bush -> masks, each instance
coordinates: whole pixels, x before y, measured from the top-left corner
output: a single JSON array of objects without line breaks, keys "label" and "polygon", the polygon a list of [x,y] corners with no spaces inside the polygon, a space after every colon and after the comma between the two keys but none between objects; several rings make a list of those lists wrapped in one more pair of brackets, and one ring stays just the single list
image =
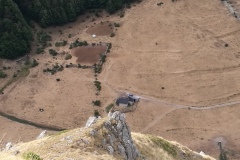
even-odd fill
[{"label": "bush", "polygon": [[102,90],[101,89],[101,82],[97,81],[94,81],[94,83],[98,91]]},{"label": "bush", "polygon": [[44,52],[44,48],[40,47],[41,48],[37,48],[36,53],[39,54]]},{"label": "bush", "polygon": [[110,36],[110,37],[114,37],[115,35],[115,33],[111,33]]},{"label": "bush", "polygon": [[67,53],[65,57],[65,60],[68,60],[72,58],[72,55],[68,53]]},{"label": "bush", "polygon": [[26,160],[42,160],[44,159],[40,158],[40,156],[32,152],[30,152],[26,154],[25,157]]},{"label": "bush", "polygon": [[96,106],[100,106],[101,105],[101,101],[100,100],[99,100],[92,101],[93,105]]},{"label": "bush", "polygon": [[120,24],[118,23],[114,23],[115,28],[116,27],[120,27]]},{"label": "bush", "polygon": [[113,103],[111,104],[109,104],[106,108],[106,113],[110,113],[109,112],[114,105]]},{"label": "bush", "polygon": [[101,114],[97,111],[99,110],[95,110],[94,112],[94,116],[98,118],[100,115]]},{"label": "bush", "polygon": [[38,66],[39,62],[38,64],[37,60],[33,59],[32,64],[31,62],[31,67],[33,67]]},{"label": "bush", "polygon": [[71,43],[69,49],[70,49],[80,46],[87,46],[90,45],[86,42],[88,41],[81,41],[83,42],[79,41],[79,37],[76,41],[75,39],[75,42]]},{"label": "bush", "polygon": [[69,33],[68,38],[71,38],[72,36],[72,34],[70,34]]},{"label": "bush", "polygon": [[123,12],[120,14],[120,18],[123,18],[125,14]]},{"label": "bush", "polygon": [[51,49],[49,49],[49,54],[53,56],[56,56],[58,54],[55,50]]},{"label": "bush", "polygon": [[56,72],[60,71],[63,71],[64,67],[62,65],[58,65],[57,62],[54,66],[53,64],[53,68],[48,68],[43,70],[43,72],[48,72],[52,74],[50,75],[54,75]]},{"label": "bush", "polygon": [[59,82],[60,80],[60,78],[57,78],[56,81]]},{"label": "bush", "polygon": [[4,78],[7,77],[7,74],[0,70],[0,78]]},{"label": "bush", "polygon": [[67,41],[63,40],[65,41],[60,42],[56,42],[55,45],[55,47],[65,46],[67,43]]}]

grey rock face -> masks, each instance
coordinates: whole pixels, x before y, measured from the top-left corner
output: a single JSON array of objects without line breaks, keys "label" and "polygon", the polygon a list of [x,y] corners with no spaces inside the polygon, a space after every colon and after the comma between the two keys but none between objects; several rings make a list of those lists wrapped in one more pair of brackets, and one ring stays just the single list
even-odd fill
[{"label": "grey rock face", "polygon": [[107,145],[107,149],[109,153],[109,154],[113,154],[114,152],[114,151],[113,147],[109,145],[108,147]]},{"label": "grey rock face", "polygon": [[140,157],[140,153],[139,152],[133,143],[130,130],[126,123],[125,118],[125,114],[118,111],[116,112],[107,114],[109,115],[109,120],[104,123],[104,127],[109,131],[109,133],[106,138],[103,142],[103,145],[106,146],[107,151],[111,154],[114,154],[114,152],[118,151],[122,157],[126,160],[136,160]]},{"label": "grey rock face", "polygon": [[86,123],[85,127],[88,128],[89,127],[97,121],[97,118],[95,117],[89,117],[89,118]]}]

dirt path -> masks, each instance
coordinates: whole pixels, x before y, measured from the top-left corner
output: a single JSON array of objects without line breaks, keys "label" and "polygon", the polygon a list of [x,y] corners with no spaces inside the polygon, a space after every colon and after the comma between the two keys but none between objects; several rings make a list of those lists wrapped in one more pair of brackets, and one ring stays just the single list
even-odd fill
[{"label": "dirt path", "polygon": [[144,133],[150,129],[151,127],[155,125],[166,116],[166,115],[175,110],[178,110],[175,108],[171,108],[171,109],[164,113],[158,117],[153,121],[146,126],[146,127],[142,129],[140,133]]}]

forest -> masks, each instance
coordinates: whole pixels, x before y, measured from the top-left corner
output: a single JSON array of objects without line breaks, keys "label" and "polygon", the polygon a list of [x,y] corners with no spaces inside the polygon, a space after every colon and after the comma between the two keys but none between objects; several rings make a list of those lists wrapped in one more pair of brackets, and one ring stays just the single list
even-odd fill
[{"label": "forest", "polygon": [[56,25],[62,25],[76,20],[78,16],[82,14],[88,10],[95,9],[104,9],[111,14],[115,12],[124,6],[124,4],[128,4],[136,0],[0,0],[0,58],[15,59],[26,54],[30,51],[31,47],[31,42],[33,39],[32,31],[31,27],[32,21],[36,22],[42,27],[46,27]]}]

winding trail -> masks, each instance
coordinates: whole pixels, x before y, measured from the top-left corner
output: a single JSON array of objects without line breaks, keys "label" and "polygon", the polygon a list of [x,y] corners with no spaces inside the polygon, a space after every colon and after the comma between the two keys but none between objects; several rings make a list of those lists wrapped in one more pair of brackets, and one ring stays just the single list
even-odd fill
[{"label": "winding trail", "polygon": [[58,131],[67,130],[65,129],[57,126],[51,125],[45,125],[38,123],[33,122],[23,119],[16,117],[12,115],[7,114],[0,111],[0,116],[8,119],[19,123],[28,125],[33,126],[37,128],[44,129],[42,130]]}]

